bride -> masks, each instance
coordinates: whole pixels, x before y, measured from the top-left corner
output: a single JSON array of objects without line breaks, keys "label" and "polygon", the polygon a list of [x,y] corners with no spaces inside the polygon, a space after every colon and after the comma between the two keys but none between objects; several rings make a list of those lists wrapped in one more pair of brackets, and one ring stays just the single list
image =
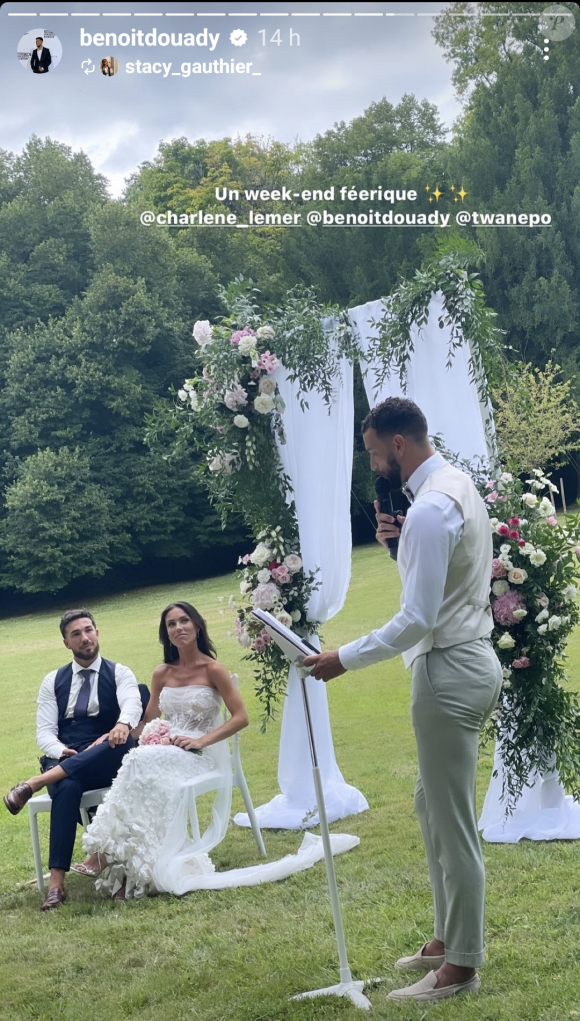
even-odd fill
[{"label": "bride", "polygon": [[[183,893],[194,885],[196,875],[215,871],[207,852],[223,840],[229,822],[231,805],[232,771],[227,739],[249,724],[245,705],[227,670],[217,662],[215,649],[208,635],[205,621],[194,607],[185,601],[170,604],[162,613],[158,635],[164,651],[164,662],[153,671],[151,697],[138,732],[162,713],[170,725],[169,744],[141,744],[126,755],[119,772],[83,838],[83,847],[90,857],[74,870],[89,875],[100,875],[96,885],[117,897],[134,898],[161,892]],[[200,775],[211,771],[219,774],[210,825],[197,840],[189,834],[189,824],[195,809],[193,784]],[[222,723],[223,702],[231,716]]]}]

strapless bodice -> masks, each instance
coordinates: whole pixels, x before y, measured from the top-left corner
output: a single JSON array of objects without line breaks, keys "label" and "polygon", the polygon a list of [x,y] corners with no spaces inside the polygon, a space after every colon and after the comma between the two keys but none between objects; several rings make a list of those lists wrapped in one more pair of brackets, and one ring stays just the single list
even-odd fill
[{"label": "strapless bodice", "polygon": [[161,711],[170,724],[172,735],[179,734],[197,736],[208,733],[220,725],[222,721],[222,709],[223,703],[220,695],[214,688],[203,685],[190,685],[179,687],[171,687],[165,686],[160,694],[159,705]]}]

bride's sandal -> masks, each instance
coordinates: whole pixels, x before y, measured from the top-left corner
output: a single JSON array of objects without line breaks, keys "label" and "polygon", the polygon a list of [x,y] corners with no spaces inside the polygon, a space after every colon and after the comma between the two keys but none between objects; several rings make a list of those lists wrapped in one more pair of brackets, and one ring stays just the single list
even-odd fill
[{"label": "bride's sandal", "polygon": [[[107,864],[105,856],[101,861],[101,855],[97,853],[97,862],[99,867],[96,869],[91,869],[85,862],[76,864],[71,866],[71,871],[74,871],[79,874],[93,878],[98,877],[104,870]],[[90,857],[87,861],[91,861]]]}]

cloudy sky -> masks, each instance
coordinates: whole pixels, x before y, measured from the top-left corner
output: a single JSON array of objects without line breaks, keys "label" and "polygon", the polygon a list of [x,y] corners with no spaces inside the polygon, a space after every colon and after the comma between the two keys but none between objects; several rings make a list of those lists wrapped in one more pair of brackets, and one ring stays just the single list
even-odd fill
[{"label": "cloudy sky", "polygon": [[[153,3],[131,0],[127,3],[39,3],[4,3],[0,11],[0,83],[5,102],[0,117],[0,147],[18,152],[32,134],[54,138],[86,152],[97,169],[109,179],[111,194],[120,195],[125,179],[141,162],[155,156],[159,142],[181,136],[210,139],[249,133],[274,137],[282,141],[307,140],[341,120],[349,121],[382,96],[395,103],[407,92],[437,104],[442,120],[450,127],[460,110],[450,81],[451,69],[431,36],[435,15],[447,6],[442,3],[247,3]],[[59,41],[46,40],[53,53],[62,45],[62,59],[47,75],[33,74],[17,55],[31,49],[29,40],[48,29]],[[182,65],[232,59],[252,65],[249,74],[182,74]],[[141,31],[144,40],[153,33],[194,34],[196,45],[132,45],[131,33]],[[115,55],[121,68],[114,78],[103,77],[98,68],[101,57]],[[158,73],[128,73],[128,63],[172,64]],[[93,44],[92,37],[98,33],[116,33],[118,43]],[[245,31],[248,41],[236,46],[230,40],[230,32]]]}]

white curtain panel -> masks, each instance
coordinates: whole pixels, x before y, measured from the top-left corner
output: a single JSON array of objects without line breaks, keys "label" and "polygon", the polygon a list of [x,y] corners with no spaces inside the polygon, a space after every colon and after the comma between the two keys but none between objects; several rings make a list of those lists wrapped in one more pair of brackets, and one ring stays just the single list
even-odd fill
[{"label": "white curtain panel", "polygon": [[[284,417],[286,444],[278,446],[283,466],[292,483],[299,527],[301,553],[306,571],[319,567],[321,587],[312,594],[308,609],[308,618],[324,622],[338,613],[344,604],[350,581],[351,545],[350,502],[353,450],[353,369],[346,359],[341,364],[341,380],[336,383],[330,411],[319,394],[313,391],[307,395],[308,408],[302,411],[297,396],[298,386],[286,381],[286,370],[279,366],[275,377],[286,406]],[[283,707],[278,768],[279,795],[255,810],[262,828],[297,829],[318,824],[316,801],[312,780],[312,768],[300,685],[295,669],[291,667]],[[324,682],[308,678],[307,683],[316,746],[323,784],[326,810],[329,822],[366,810],[369,804],[359,791],[344,780],[335,758],[328,707],[327,688]],[[247,813],[238,813],[233,820],[241,826],[249,826]],[[329,330],[333,323],[326,321],[322,324]]]},{"label": "white curtain panel", "polygon": [[[416,326],[412,330],[413,350],[408,367],[406,395],[402,390],[396,371],[383,384],[379,391],[376,387],[377,373],[373,367],[361,362],[361,370],[368,368],[364,381],[370,408],[389,397],[405,396],[414,401],[424,411],[431,435],[440,433],[450,451],[468,459],[488,456],[487,425],[491,428],[490,410],[480,399],[477,388],[470,378],[469,365],[469,350],[463,346],[456,351],[449,370],[447,366],[450,327],[439,328],[438,316],[443,309],[443,297],[439,292],[431,299],[428,322],[420,331]],[[384,312],[383,302],[379,299],[349,310],[349,316],[363,351],[368,351],[374,332],[368,320],[381,318]]]}]

